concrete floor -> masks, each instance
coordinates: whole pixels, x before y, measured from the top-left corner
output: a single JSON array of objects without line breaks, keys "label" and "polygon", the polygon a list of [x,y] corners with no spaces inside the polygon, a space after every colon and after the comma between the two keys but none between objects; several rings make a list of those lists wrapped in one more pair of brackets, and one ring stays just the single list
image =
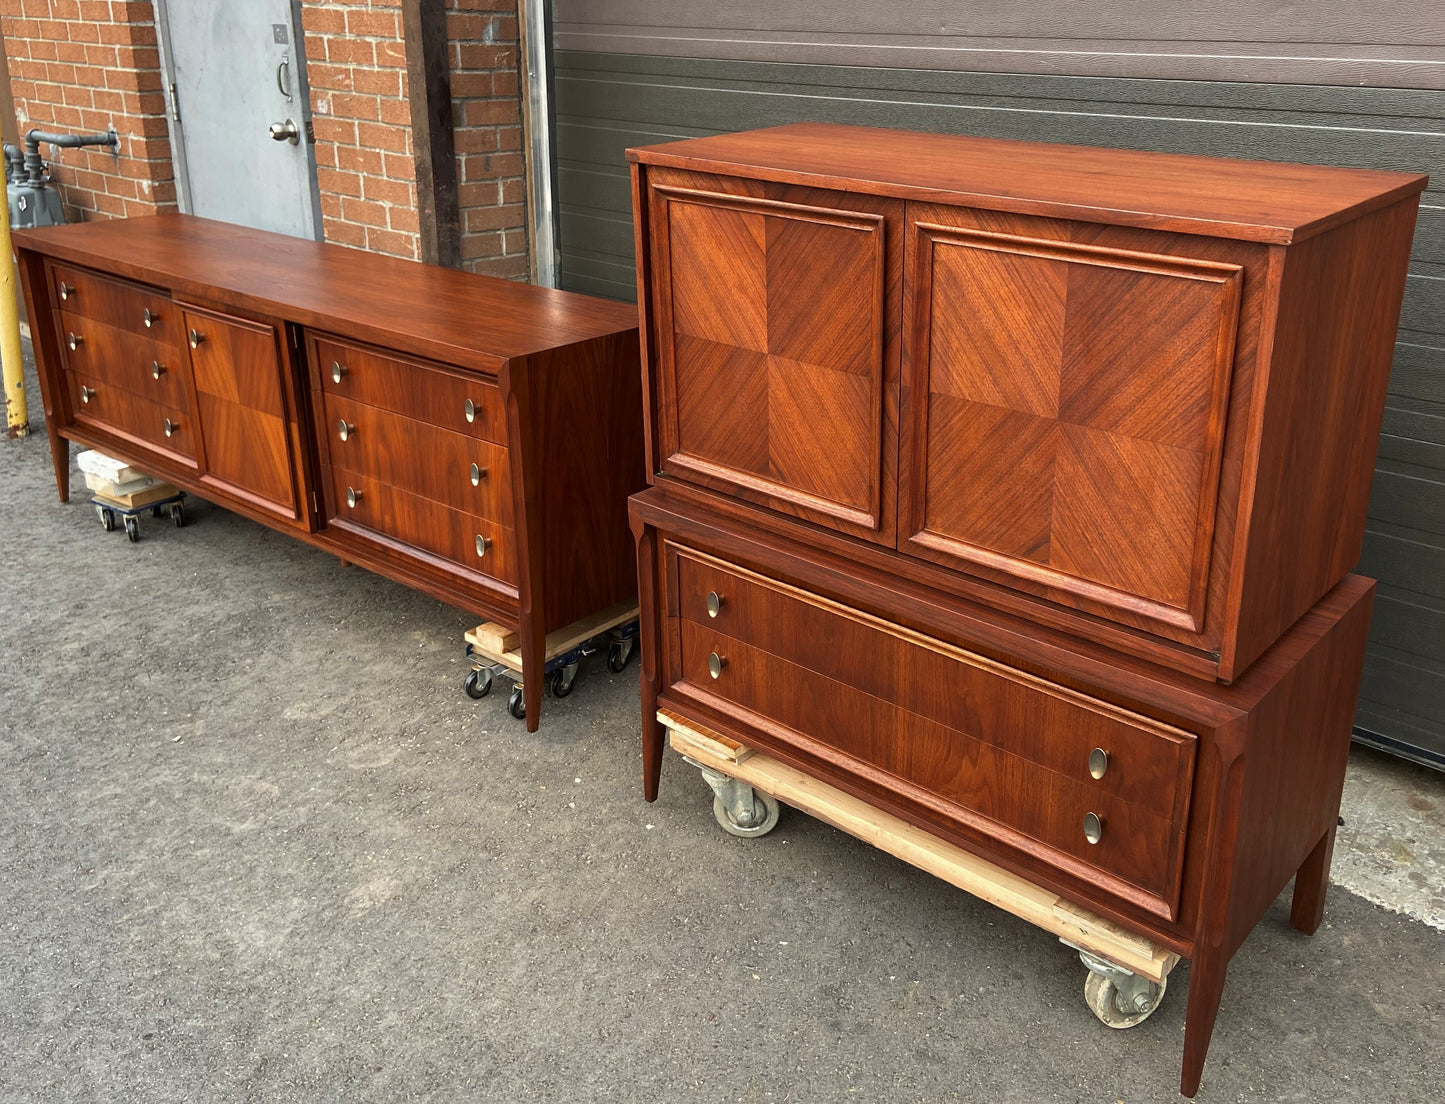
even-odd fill
[{"label": "concrete floor", "polygon": [[[504,694],[473,703],[461,694],[463,614],[199,501],[185,530],[146,520],[138,546],[101,530],[87,505],[57,503],[43,434],[0,445],[0,925],[0,1101],[167,1102],[631,1101],[1146,1102],[1176,1099],[1188,967],[1180,965],[1161,1011],[1131,1032],[1104,1029],[1084,1007],[1078,959],[1049,936],[796,812],[763,840],[734,840],[715,828],[698,774],[670,757],[658,804],[640,801],[636,667],[616,677],[594,660],[533,737],[506,714]],[[1316,938],[1290,932],[1282,899],[1234,959],[1200,1101],[1437,1101],[1445,1078],[1445,934],[1336,888]]]}]

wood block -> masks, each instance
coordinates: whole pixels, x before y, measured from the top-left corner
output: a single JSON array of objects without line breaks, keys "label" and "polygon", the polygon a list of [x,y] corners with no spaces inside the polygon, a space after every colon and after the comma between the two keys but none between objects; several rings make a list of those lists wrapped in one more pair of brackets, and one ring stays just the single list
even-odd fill
[{"label": "wood block", "polygon": [[168,483],[163,483],[133,494],[111,496],[96,491],[94,497],[104,504],[127,509],[137,509],[176,496],[179,492],[175,486]]}]

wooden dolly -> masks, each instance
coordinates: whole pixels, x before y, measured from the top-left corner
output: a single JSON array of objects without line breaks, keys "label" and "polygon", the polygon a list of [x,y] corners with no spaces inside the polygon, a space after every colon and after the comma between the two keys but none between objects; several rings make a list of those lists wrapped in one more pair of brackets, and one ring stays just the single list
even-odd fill
[{"label": "wooden dolly", "polygon": [[658,710],[657,720],[668,729],[670,746],[700,770],[714,792],[714,814],[722,828],[733,834],[752,838],[769,832],[778,822],[780,800],[1056,935],[1060,940],[1077,951],[1088,971],[1084,994],[1091,1010],[1107,1026],[1126,1029],[1143,1021],[1158,1007],[1179,956],[1007,871],[840,790],[667,710]]},{"label": "wooden dolly", "polygon": [[[637,637],[638,605],[633,601],[616,604],[547,634],[545,645],[544,673],[554,697],[565,697],[571,692],[580,659],[599,649],[596,639],[606,633],[608,640],[608,669],[621,673],[630,658]],[[464,682],[464,689],[471,698],[480,699],[490,693],[494,676],[503,675],[514,681],[508,704],[509,712],[517,719],[525,719],[519,633],[515,628],[496,622],[486,622],[465,633],[466,653],[471,666]]]}]

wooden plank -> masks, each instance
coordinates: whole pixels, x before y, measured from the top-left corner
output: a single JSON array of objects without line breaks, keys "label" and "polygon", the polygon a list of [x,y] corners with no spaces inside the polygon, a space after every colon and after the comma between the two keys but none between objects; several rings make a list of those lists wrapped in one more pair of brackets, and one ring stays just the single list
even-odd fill
[{"label": "wooden plank", "polygon": [[401,7],[406,56],[413,149],[415,154],[417,202],[422,262],[454,268],[461,268],[459,197],[453,134],[453,114],[449,83],[448,43],[444,0],[403,0]]},{"label": "wooden plank", "polygon": [[667,710],[659,709],[656,717],[672,734],[675,747],[684,754],[691,754],[686,748],[696,748],[699,754],[708,755],[734,763],[742,762],[756,753],[752,749],[720,734],[691,727],[687,721],[679,715]]},{"label": "wooden plank", "polygon": [[[546,637],[545,660],[549,661],[607,630],[637,618],[638,606],[635,599],[608,607],[552,632]],[[522,659],[517,647],[518,634],[497,623],[486,623],[464,634],[465,640],[473,646],[474,653],[494,663],[500,663],[517,672],[522,671]],[[513,642],[506,648],[497,646],[498,639],[505,644],[509,639]]]},{"label": "wooden plank", "polygon": [[92,496],[101,503],[124,509],[134,509],[144,507],[179,494],[179,489],[170,483],[163,483],[132,494],[118,495],[112,496],[96,490]]},{"label": "wooden plank", "polygon": [[1084,949],[1158,983],[1178,961],[1179,956],[997,866],[835,788],[758,752],[739,760],[708,753],[707,745],[731,743],[707,728],[660,709],[656,718],[669,729],[671,747],[697,762],[754,785],[778,799]]}]

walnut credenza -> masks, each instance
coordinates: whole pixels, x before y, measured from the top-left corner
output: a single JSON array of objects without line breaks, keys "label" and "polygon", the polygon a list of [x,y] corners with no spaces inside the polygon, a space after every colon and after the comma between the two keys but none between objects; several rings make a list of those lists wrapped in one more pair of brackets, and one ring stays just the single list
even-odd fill
[{"label": "walnut credenza", "polygon": [[632,499],[642,605],[645,794],[655,798],[665,734],[656,710],[769,756],[1026,878],[1192,961],[1182,1086],[1196,1091],[1230,956],[1296,871],[1293,924],[1312,932],[1320,920],[1374,583],[1347,574],[1357,561],[1421,177],[802,124],[632,150],[650,488]]},{"label": "walnut credenza", "polygon": [[545,635],[636,593],[625,501],[643,482],[636,314],[617,304],[180,215],[164,215],[16,232],[16,241],[60,497],[68,500],[71,440],[101,449],[236,511],[490,620],[516,628],[520,637],[528,728],[539,724]]}]

